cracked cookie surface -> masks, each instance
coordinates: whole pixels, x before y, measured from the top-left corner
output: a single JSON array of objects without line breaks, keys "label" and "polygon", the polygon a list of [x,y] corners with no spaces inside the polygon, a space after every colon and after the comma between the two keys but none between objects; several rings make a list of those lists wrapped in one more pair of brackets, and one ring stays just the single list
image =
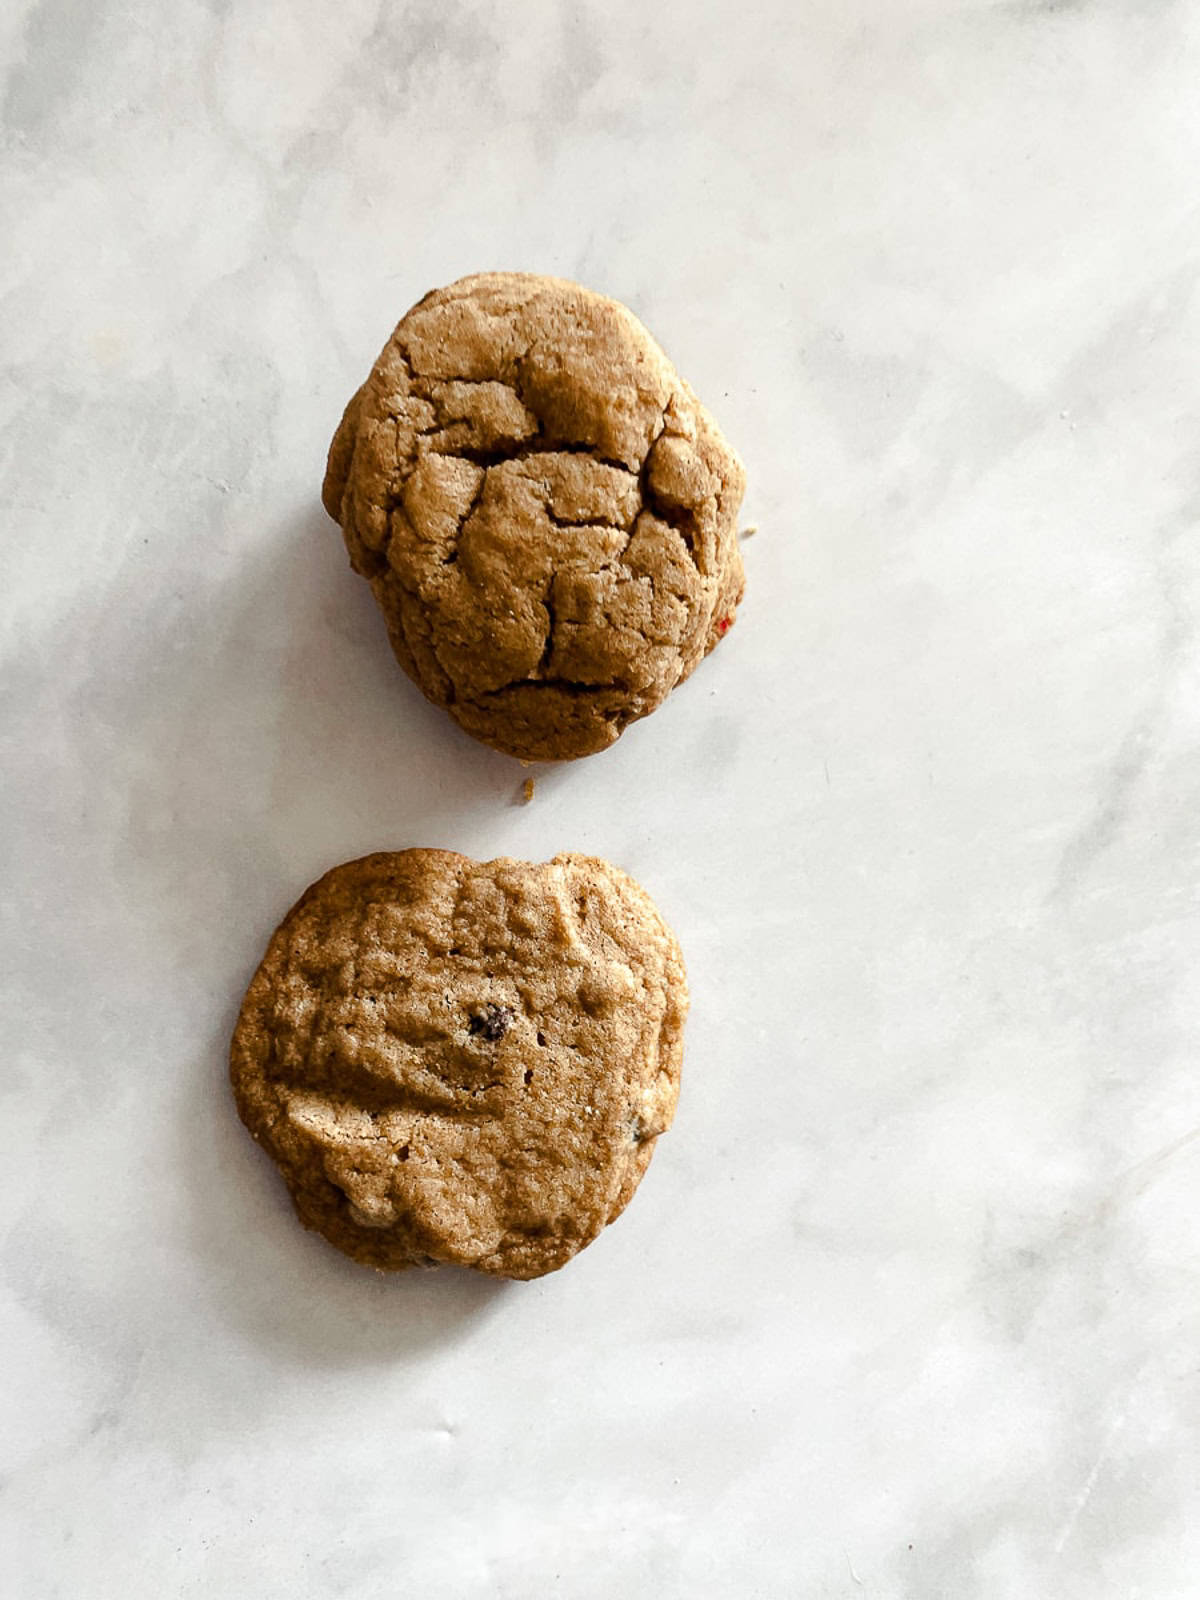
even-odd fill
[{"label": "cracked cookie surface", "polygon": [[395,657],[426,695],[481,741],[526,760],[582,757],[611,745],[629,723],[654,711],[730,628],[745,585],[735,523],[744,488],[743,464],[646,330],[626,308],[577,285],[536,275],[497,273],[471,276],[428,295],[404,317],[348,407],[330,448],[323,502],[342,529],[353,567],[369,581],[385,617]]},{"label": "cracked cookie surface", "polygon": [[450,851],[415,849],[369,856],[334,868],[304,894],[277,929],[245,997],[231,1046],[231,1079],[241,1119],[282,1170],[301,1220],[357,1261],[386,1270],[444,1261],[511,1278],[534,1278],[564,1265],[626,1207],[674,1114],[679,1084],[688,989],[678,943],[643,888],[599,858],[563,854],[540,866],[505,858],[480,863]]}]

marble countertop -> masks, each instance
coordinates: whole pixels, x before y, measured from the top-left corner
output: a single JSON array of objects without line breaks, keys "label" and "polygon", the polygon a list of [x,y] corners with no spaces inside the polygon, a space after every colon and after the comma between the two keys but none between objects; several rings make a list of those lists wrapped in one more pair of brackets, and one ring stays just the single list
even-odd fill
[{"label": "marble countertop", "polygon": [[[1200,1591],[1200,906],[1200,202],[1200,8],[1190,0],[852,0],[467,4],[365,0],[10,0],[0,17],[6,246],[0,258],[3,1051],[0,1567],[13,1600],[464,1600],[674,1600],[1193,1600]],[[540,859],[564,847],[603,853],[642,879],[681,934],[694,990],[681,1111],[629,1213],[562,1273],[522,1286],[454,1274],[369,1275],[296,1226],[277,1177],[238,1125],[225,1084],[225,1048],[242,989],[282,910],[320,870],[360,852],[419,843]],[[564,274],[625,300],[653,330],[748,461],[749,594],[736,632],[664,709],[599,758],[540,774],[534,803],[515,805],[522,769],[464,738],[408,686],[316,496],[331,428],[396,318],[429,287],[492,265]]]}]

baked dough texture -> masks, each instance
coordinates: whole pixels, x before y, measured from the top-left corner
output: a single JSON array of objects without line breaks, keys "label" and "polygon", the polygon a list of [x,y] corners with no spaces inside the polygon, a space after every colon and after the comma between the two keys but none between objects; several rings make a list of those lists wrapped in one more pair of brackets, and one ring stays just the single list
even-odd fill
[{"label": "baked dough texture", "polygon": [[353,568],[368,580],[385,617],[396,658],[425,694],[478,740],[523,759],[552,760],[584,756],[610,746],[629,723],[654,711],[731,627],[745,586],[736,522],[744,488],[744,467],[710,416],[639,321],[623,306],[575,284],[532,274],[492,273],[469,277],[427,295],[397,326],[368,378],[350,401],[331,446],[323,490],[324,507],[341,525]]},{"label": "baked dough texture", "polygon": [[540,866],[505,858],[480,863],[450,851],[414,849],[373,855],[334,868],[304,894],[275,933],[245,997],[231,1046],[231,1079],[241,1119],[282,1170],[301,1220],[358,1262],[389,1270],[444,1261],[509,1278],[534,1278],[562,1266],[624,1210],[649,1164],[657,1139],[671,1124],[678,1093],[688,989],[678,944],[644,889],[603,860],[565,853]]}]

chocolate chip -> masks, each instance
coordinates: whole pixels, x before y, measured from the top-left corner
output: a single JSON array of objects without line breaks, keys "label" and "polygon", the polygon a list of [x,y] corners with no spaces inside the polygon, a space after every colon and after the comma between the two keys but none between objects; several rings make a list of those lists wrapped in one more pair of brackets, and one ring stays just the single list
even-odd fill
[{"label": "chocolate chip", "polygon": [[471,1036],[481,1036],[489,1042],[496,1042],[505,1035],[515,1015],[511,1009],[488,1002],[483,1011],[470,1016],[468,1030]]}]

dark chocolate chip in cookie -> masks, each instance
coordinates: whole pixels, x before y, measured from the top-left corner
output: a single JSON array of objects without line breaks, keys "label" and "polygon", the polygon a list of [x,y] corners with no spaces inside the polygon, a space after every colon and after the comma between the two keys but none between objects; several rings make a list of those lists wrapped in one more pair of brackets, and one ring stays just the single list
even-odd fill
[{"label": "dark chocolate chip in cookie", "polygon": [[468,1025],[468,1031],[473,1036],[481,1036],[489,1042],[495,1042],[504,1037],[513,1019],[512,1009],[489,1002],[482,1011],[471,1015]]}]

